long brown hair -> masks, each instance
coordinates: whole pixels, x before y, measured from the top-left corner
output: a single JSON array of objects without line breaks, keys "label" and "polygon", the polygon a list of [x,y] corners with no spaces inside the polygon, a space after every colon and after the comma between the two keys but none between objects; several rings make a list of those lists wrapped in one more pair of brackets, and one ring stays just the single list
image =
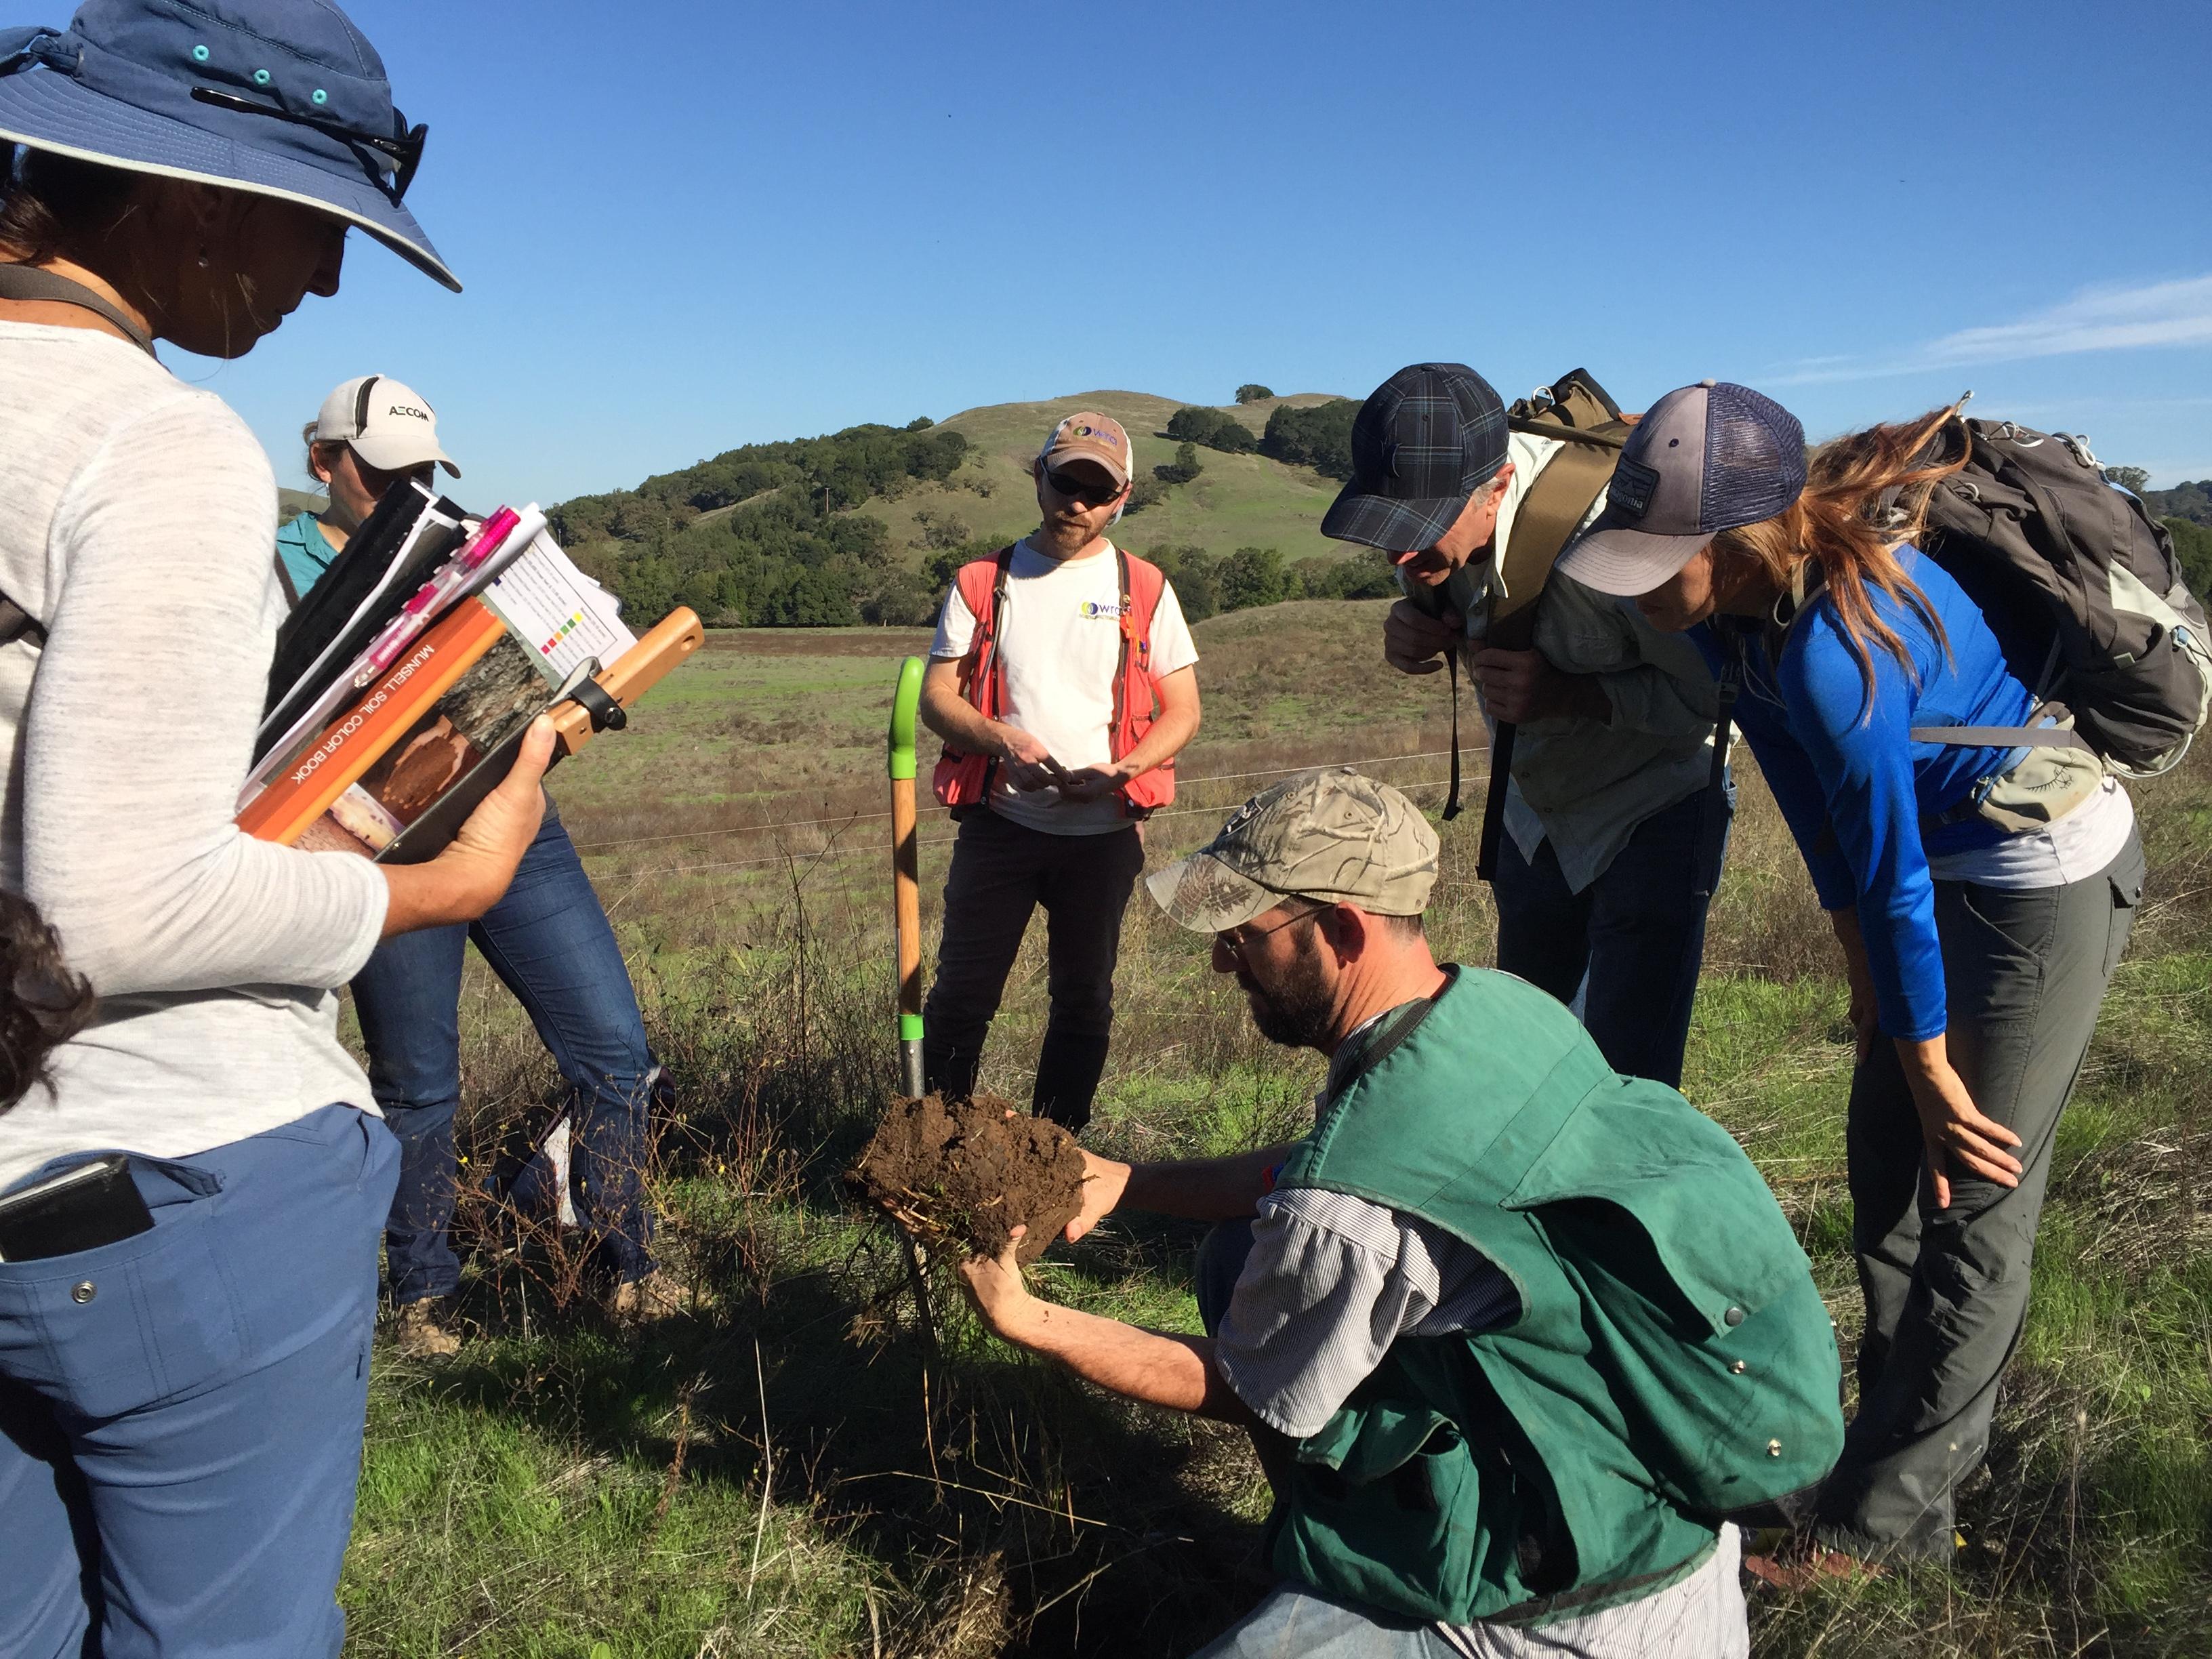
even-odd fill
[{"label": "long brown hair", "polygon": [[1834,605],[1844,640],[1859,668],[1863,690],[1863,717],[1871,713],[1875,679],[1872,647],[1880,647],[1911,676],[1917,674],[1905,643],[1875,609],[1876,588],[1917,615],[1948,656],[1948,638],[1929,600],[1899,563],[1897,550],[1923,534],[1929,497],[1936,485],[1966,465],[1966,445],[1941,441],[1959,410],[1955,404],[1911,421],[1875,426],[1830,441],[1808,458],[1807,485],[1798,501],[1779,515],[1717,535],[1712,545],[1716,589],[1730,592],[1755,577],[1786,593],[1795,591],[1802,566],[1811,561]]}]

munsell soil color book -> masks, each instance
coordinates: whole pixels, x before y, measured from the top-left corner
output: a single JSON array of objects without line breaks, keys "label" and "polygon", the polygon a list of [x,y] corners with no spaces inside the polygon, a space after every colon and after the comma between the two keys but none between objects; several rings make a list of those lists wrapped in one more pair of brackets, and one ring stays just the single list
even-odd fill
[{"label": "munsell soil color book", "polygon": [[[530,720],[550,709],[561,730],[560,754],[571,753],[699,646],[703,635],[696,614],[678,609],[640,640],[621,623],[615,601],[567,559],[533,509],[485,520],[420,586],[354,570],[350,586],[368,598],[343,607],[325,606],[318,626],[331,637],[279,640],[278,673],[304,669],[289,684],[272,684],[261,757],[242,795],[238,824],[254,836],[316,850],[346,850],[388,862],[417,862],[435,855],[509,768]],[[362,554],[419,577],[424,532],[441,532],[449,548],[459,510],[423,493],[410,503],[414,520],[365,526],[378,533]]]}]

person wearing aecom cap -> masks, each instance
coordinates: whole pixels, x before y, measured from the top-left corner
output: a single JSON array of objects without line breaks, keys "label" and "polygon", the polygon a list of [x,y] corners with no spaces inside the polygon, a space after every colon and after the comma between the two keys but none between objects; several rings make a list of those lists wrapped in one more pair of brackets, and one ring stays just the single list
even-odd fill
[{"label": "person wearing aecom cap", "polygon": [[327,396],[316,419],[302,428],[309,475],[328,492],[328,505],[319,514],[304,511],[280,526],[276,536],[280,575],[293,604],[313,586],[392,486],[404,478],[428,483],[436,465],[459,478],[461,471],[441,447],[432,406],[410,388],[388,376],[371,374],[346,380]]},{"label": "person wearing aecom cap", "polygon": [[1497,965],[1570,1002],[1582,988],[1584,1023],[1615,1069],[1674,1085],[1680,1081],[1718,843],[1731,798],[1711,799],[1715,690],[1698,654],[1621,606],[1553,572],[1535,601],[1534,649],[1506,649],[1485,642],[1485,617],[1528,493],[1563,447],[1559,440],[1509,430],[1504,405],[1487,381],[1464,365],[1426,362],[1401,369],[1365,400],[1352,428],[1353,475],[1322,520],[1322,534],[1384,550],[1407,592],[1433,595],[1425,608],[1401,599],[1385,620],[1385,659],[1404,673],[1435,673],[1449,651],[1461,653],[1492,719],[1518,724],[1493,890],[1498,915]]},{"label": "person wearing aecom cap", "polygon": [[[671,1091],[652,1052],[622,950],[550,796],[541,823],[504,896],[472,925],[421,930],[380,945],[350,986],[376,1099],[402,1149],[399,1178],[385,1237],[395,1351],[416,1359],[449,1357],[462,1346],[444,1310],[460,1282],[460,1264],[450,1239],[460,1174],[453,1127],[461,1093],[459,1007],[465,951],[470,942],[526,1010],[565,1079],[567,1192],[543,1192],[555,1160],[540,1156],[515,1175],[505,1167],[492,1171],[490,1191],[522,1208],[559,1207],[565,1195],[588,1239],[591,1266],[605,1281],[607,1311],[629,1324],[676,1316],[691,1305],[690,1291],[650,1255],[653,1219],[643,1200],[652,1104]],[[330,486],[331,505],[320,517],[304,513],[278,532],[278,555],[297,602],[391,489],[409,477],[426,483],[434,465],[460,473],[441,446],[429,404],[388,376],[368,375],[342,383],[307,428],[311,469]]]},{"label": "person wearing aecom cap", "polygon": [[1047,915],[1049,1014],[1034,1079],[1032,1109],[1079,1132],[1087,1122],[1109,1049],[1114,976],[1122,915],[1145,857],[1139,823],[1174,797],[1174,759],[1199,728],[1196,651],[1172,586],[1158,568],[1115,546],[1107,535],[1125,507],[1136,462],[1121,423],[1097,411],[1076,411],[1056,423],[1032,464],[1042,523],[1023,541],[963,567],[945,601],[921,695],[920,715],[945,742],[933,787],[959,823],[945,887],[943,939],[923,1018],[926,1085],[954,1096],[973,1091],[984,1041],[1031,915],[1040,905]]},{"label": "person wearing aecom cap", "polygon": [[308,295],[336,294],[349,226],[358,226],[448,287],[458,287],[403,202],[423,138],[398,114],[376,51],[329,0],[88,0],[68,28],[0,31],[0,140],[15,147],[0,191],[0,584],[13,617],[0,648],[0,876],[36,903],[100,1000],[92,1025],[54,1053],[52,1079],[0,1115],[0,1206],[60,1178],[41,1200],[47,1231],[0,1265],[0,1651],[11,1656],[209,1654],[283,1659],[338,1654],[344,1625],[333,1595],[353,1512],[375,1306],[376,1249],[398,1160],[363,1076],[337,1039],[336,995],[383,937],[472,920],[500,898],[539,823],[550,722],[445,854],[410,869],[253,841],[234,825],[283,605],[272,549],[276,488],[266,456],[244,424],[211,393],[179,383],[154,356],[156,336],[198,355],[240,357]]},{"label": "person wearing aecom cap", "polygon": [[1314,1130],[1301,1142],[1213,1160],[1131,1165],[1087,1154],[1084,1205],[1066,1235],[1079,1239],[1109,1212],[1132,1208],[1212,1222],[1195,1273],[1206,1338],[1152,1333],[1041,1300],[1025,1289],[1014,1251],[964,1264],[964,1282],[990,1330],[1127,1398],[1249,1426],[1276,1493],[1266,1538],[1281,1585],[1206,1656],[1639,1656],[1639,1659],[1719,1659],[1748,1651],[1735,1529],[1717,1513],[1802,1488],[1827,1470],[1842,1436],[1832,1328],[1789,1222],[1734,1139],[1668,1087],[1618,1075],[1560,1003],[1512,975],[1435,962],[1421,923],[1437,873],[1437,836],[1403,794],[1346,769],[1302,774],[1249,799],[1202,850],[1150,876],[1149,891],[1175,922],[1212,937],[1213,970],[1236,975],[1261,1036],[1330,1057]]},{"label": "person wearing aecom cap", "polygon": [[[1929,491],[1962,463],[1929,458],[1950,410],[1835,440],[1807,461],[1800,422],[1772,400],[1741,386],[1709,381],[1668,394],[1644,416],[1617,463],[1607,513],[1563,561],[1576,580],[1635,601],[1655,626],[1687,631],[1718,672],[1741,678],[1736,715],[1803,856],[1843,951],[1859,1050],[1849,1103],[1849,1179],[1866,1320],[1858,1352],[1859,1407],[1841,1462],[1821,1492],[1815,1532],[1785,1559],[1759,1567],[1780,1577],[1848,1569],[1850,1559],[1952,1556],[1956,1486],[1983,1462],[1999,1380],[2025,1326],[2033,1238],[2057,1121],[2093,1033],[2101,999],[2128,939],[2145,869],[2128,796],[2095,765],[2064,762],[2073,750],[1923,742],[1914,728],[2026,726],[2034,705],[1984,618],[1953,578],[1915,547]],[[2023,813],[2015,785],[2032,786],[2038,804]]]}]

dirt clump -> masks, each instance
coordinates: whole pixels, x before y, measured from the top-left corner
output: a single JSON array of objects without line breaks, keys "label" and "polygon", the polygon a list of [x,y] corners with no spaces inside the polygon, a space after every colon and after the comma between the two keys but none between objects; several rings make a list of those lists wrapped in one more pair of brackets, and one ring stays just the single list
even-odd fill
[{"label": "dirt clump", "polygon": [[948,1101],[933,1095],[895,1100],[846,1182],[855,1196],[886,1210],[927,1243],[994,1256],[1002,1252],[1015,1225],[1027,1227],[1017,1255],[1024,1265],[1035,1260],[1078,1212],[1085,1168],[1078,1140],[1050,1121],[1014,1112],[1007,1101],[989,1095]]}]

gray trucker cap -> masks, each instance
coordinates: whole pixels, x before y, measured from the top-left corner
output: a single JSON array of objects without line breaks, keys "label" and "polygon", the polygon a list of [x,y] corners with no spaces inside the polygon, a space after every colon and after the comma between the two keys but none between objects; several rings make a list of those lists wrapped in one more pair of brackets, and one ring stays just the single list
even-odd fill
[{"label": "gray trucker cap", "polygon": [[1633,597],[1649,592],[1670,579],[1720,532],[1775,517],[1796,501],[1805,487],[1807,471],[1802,427],[1792,414],[1760,393],[1737,385],[1708,380],[1668,393],[1645,414],[1629,436],[1610,482],[1606,510],[1561,557],[1557,568],[1601,593]]}]

